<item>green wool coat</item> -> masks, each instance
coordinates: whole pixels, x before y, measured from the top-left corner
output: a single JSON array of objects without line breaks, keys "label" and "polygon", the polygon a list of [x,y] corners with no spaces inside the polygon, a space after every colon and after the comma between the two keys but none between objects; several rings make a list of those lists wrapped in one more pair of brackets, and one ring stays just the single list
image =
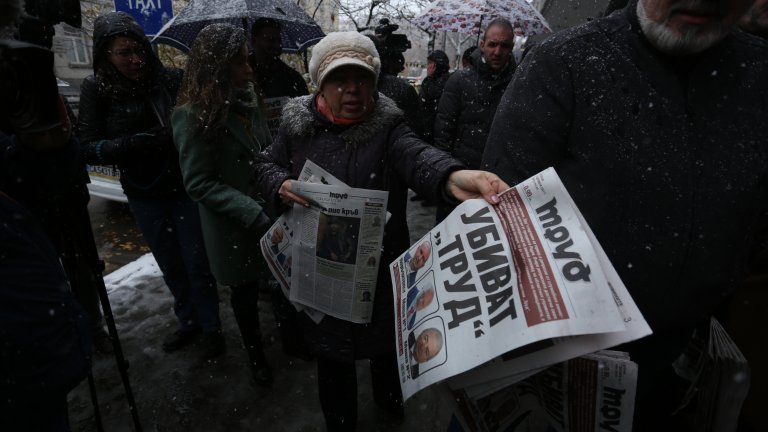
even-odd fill
[{"label": "green wool coat", "polygon": [[259,109],[254,109],[251,116],[252,132],[249,134],[241,118],[230,112],[224,126],[203,137],[197,126],[197,116],[188,105],[176,108],[172,116],[172,125],[175,144],[178,150],[185,188],[192,199],[198,202],[205,244],[212,272],[221,285],[236,285],[263,278],[264,264],[259,245],[259,241],[264,231],[257,228],[255,221],[263,210],[252,170],[254,156],[271,143],[266,121]]}]

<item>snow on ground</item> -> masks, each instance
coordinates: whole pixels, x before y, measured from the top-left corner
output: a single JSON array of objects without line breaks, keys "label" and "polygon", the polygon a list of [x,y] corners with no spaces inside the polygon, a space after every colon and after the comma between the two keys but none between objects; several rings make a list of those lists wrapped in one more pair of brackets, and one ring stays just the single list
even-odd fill
[{"label": "snow on ground", "polygon": [[[220,313],[227,345],[227,352],[214,361],[200,361],[196,345],[175,353],[164,353],[161,348],[162,339],[175,330],[176,324],[172,309],[172,298],[150,253],[106,276],[105,281],[125,357],[138,414],[144,431],[248,431],[273,432],[292,431],[309,432],[325,430],[317,396],[315,364],[287,357],[282,352],[267,292],[262,294],[259,309],[266,346],[266,354],[276,374],[271,388],[262,388],[252,384],[246,358],[229,302],[229,290],[220,286]],[[425,389],[406,402],[406,416],[402,423],[394,422],[377,409],[372,399],[370,377],[366,363],[358,362],[358,431],[410,431],[445,432],[454,405],[445,387],[440,385]],[[98,354],[94,358],[93,372],[104,430],[109,432],[134,430],[114,356]],[[70,421],[73,431],[96,431],[94,412],[88,385],[86,380],[69,395]],[[418,203],[409,203],[409,220],[413,243],[433,225],[434,207],[423,207]]]}]

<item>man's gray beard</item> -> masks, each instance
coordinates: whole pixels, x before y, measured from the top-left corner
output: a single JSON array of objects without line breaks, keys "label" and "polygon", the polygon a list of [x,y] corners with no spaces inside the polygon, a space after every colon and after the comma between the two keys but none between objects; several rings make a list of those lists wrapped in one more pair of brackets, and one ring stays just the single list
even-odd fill
[{"label": "man's gray beard", "polygon": [[644,0],[639,0],[637,7],[637,12],[639,23],[644,34],[651,44],[661,51],[670,54],[681,55],[698,53],[707,49],[714,45],[726,36],[731,31],[720,26],[710,31],[702,33],[697,31],[694,27],[683,26],[683,34],[679,34],[664,23],[658,23],[648,18],[644,6]]}]

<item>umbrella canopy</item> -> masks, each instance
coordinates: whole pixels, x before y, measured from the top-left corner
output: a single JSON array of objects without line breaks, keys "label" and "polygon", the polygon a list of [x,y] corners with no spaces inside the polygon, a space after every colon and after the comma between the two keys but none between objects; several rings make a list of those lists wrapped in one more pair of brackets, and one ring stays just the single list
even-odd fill
[{"label": "umbrella canopy", "polygon": [[307,15],[301,7],[289,0],[192,0],[189,4],[162,28],[152,41],[173,46],[188,53],[197,34],[207,25],[215,23],[227,23],[237,26],[245,26],[250,40],[250,29],[256,19],[263,18],[272,18],[281,24],[283,52],[293,53],[300,52],[315,44],[325,36],[319,25]]},{"label": "umbrella canopy", "polygon": [[487,23],[498,17],[505,18],[511,22],[518,36],[529,36],[552,32],[544,17],[529,3],[524,0],[437,0],[429,5],[426,12],[415,20],[416,25],[437,30],[476,34],[480,34],[482,23]]}]

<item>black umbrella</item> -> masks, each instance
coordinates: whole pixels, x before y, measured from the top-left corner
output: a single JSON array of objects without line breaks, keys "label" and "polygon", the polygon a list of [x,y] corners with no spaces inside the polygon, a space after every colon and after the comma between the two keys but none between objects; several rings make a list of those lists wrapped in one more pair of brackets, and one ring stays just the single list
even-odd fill
[{"label": "black umbrella", "polygon": [[173,46],[187,53],[198,33],[209,24],[218,23],[227,23],[237,26],[244,25],[247,35],[255,20],[261,18],[272,18],[281,24],[283,52],[293,53],[300,52],[320,41],[325,35],[317,23],[309,17],[301,7],[289,0],[192,0],[189,4],[162,28],[152,41]]}]

